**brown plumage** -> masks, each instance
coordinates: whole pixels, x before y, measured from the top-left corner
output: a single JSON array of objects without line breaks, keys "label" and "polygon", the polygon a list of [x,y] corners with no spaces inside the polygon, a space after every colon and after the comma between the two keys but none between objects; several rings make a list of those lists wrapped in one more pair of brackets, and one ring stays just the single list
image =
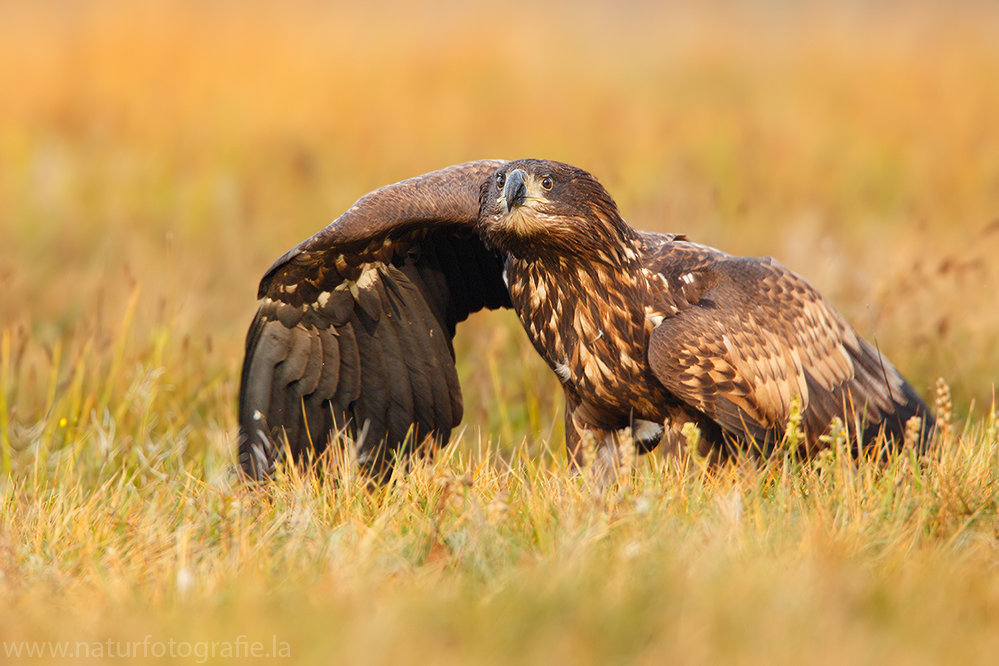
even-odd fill
[{"label": "brown plumage", "polygon": [[287,444],[292,456],[302,460],[325,449],[334,434],[354,440],[360,462],[374,473],[385,473],[394,454],[408,454],[423,442],[443,443],[462,418],[462,403],[451,343],[457,323],[481,308],[514,307],[536,349],[560,378],[566,395],[566,433],[570,460],[580,464],[582,433],[591,431],[600,450],[614,456],[622,429],[631,428],[643,451],[660,444],[676,451],[686,422],[699,426],[703,451],[726,453],[739,446],[766,452],[780,442],[795,398],[802,405],[805,455],[814,451],[831,420],[838,415],[867,444],[882,431],[900,443],[909,417],[921,417],[924,437],[934,425],[925,405],[892,365],[861,337],[804,280],[774,260],[734,257],[674,235],[636,231],[623,221],[612,198],[590,174],[566,164],[537,160],[471,162],[372,191],[326,228],[279,259],[265,275],[258,290],[262,302],[248,334],[240,395],[240,463],[254,479],[268,475]]}]

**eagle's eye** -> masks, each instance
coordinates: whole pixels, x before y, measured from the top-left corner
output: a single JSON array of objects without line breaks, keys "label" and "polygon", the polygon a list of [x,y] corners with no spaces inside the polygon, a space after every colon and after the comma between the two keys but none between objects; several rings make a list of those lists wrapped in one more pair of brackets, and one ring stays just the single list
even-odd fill
[{"label": "eagle's eye", "polygon": [[551,189],[553,185],[553,180],[551,176],[546,175],[542,178],[541,183],[542,188],[547,191]]},{"label": "eagle's eye", "polygon": [[506,177],[504,173],[498,173],[496,176],[496,185],[498,189],[502,190],[504,186]]}]

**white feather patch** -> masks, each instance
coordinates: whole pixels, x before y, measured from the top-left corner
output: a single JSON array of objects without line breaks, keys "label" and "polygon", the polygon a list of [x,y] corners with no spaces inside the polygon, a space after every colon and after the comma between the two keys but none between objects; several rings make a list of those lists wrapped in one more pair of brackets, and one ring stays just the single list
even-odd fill
[{"label": "white feather patch", "polygon": [[378,276],[377,270],[373,268],[367,268],[358,279],[356,284],[359,289],[366,290],[374,284]]},{"label": "white feather patch", "polygon": [[555,364],[554,369],[555,372],[562,382],[568,382],[571,377],[571,371],[568,365],[568,357],[563,362]]},{"label": "white feather patch", "polygon": [[664,426],[656,422],[646,420],[636,419],[633,424],[633,438],[640,441],[649,441],[661,437],[664,431]]}]

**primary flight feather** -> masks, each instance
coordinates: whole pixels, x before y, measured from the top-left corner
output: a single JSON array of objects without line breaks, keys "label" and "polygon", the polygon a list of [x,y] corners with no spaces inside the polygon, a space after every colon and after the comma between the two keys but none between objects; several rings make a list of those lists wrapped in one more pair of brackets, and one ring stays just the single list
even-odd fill
[{"label": "primary flight feather", "polygon": [[900,443],[909,420],[915,416],[924,441],[934,421],[912,386],[805,281],[773,259],[734,257],[675,235],[636,231],[622,219],[612,198],[589,173],[569,165],[545,160],[484,160],[447,168],[375,190],[361,199],[333,223],[280,258],[265,274],[258,292],[261,303],[248,333],[240,394],[240,464],[248,477],[267,477],[286,449],[298,461],[321,453],[333,439],[354,441],[360,463],[375,475],[384,474],[396,456],[409,454],[423,443],[445,443],[463,415],[452,344],[456,324],[482,308],[513,307],[532,342],[562,383],[566,400],[566,438],[570,462],[581,465],[583,433],[591,433],[599,451],[613,457],[625,431],[632,434],[643,451],[660,445],[676,451],[684,440],[681,430],[689,422],[700,428],[702,452],[724,455],[742,447],[767,452],[780,442],[794,403],[801,405],[805,455],[821,447],[819,438],[836,416],[858,431],[855,440],[869,444],[881,432]]}]

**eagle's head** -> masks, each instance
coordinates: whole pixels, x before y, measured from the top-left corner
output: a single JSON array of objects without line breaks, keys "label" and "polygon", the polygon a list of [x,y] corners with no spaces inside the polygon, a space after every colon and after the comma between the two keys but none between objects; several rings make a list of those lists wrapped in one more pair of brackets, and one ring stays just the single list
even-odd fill
[{"label": "eagle's head", "polygon": [[507,163],[500,168],[483,184],[480,196],[479,228],[486,240],[495,247],[518,255],[544,253],[548,249],[562,255],[596,246],[605,247],[610,243],[619,243],[633,236],[634,232],[621,218],[614,200],[591,174],[568,164],[547,160],[523,159]]}]

